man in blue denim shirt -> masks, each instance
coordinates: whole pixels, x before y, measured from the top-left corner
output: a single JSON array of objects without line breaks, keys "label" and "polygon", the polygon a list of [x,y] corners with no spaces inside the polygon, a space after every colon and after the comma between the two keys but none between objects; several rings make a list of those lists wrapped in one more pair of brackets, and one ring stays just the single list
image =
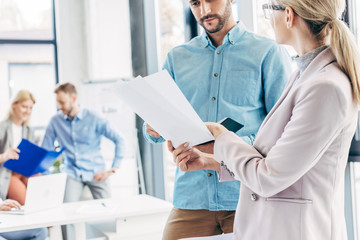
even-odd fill
[{"label": "man in blue denim shirt", "polygon": [[[200,25],[204,28],[205,32],[200,36],[183,45],[176,47],[170,51],[163,67],[168,71],[193,107],[203,121],[216,122],[226,117],[230,117],[245,126],[236,133],[251,145],[262,121],[280,96],[291,71],[290,59],[285,49],[277,45],[271,40],[248,32],[241,23],[236,23],[232,15],[231,6],[232,0],[190,0],[191,10]],[[164,233],[163,240],[170,240],[188,237],[197,237],[232,232],[233,227],[234,213],[238,200],[240,183],[235,181],[218,183],[217,172],[205,170],[190,172],[183,172],[177,169],[175,179],[173,209],[169,217]],[[164,140],[157,132],[148,125],[144,125],[145,136],[149,142],[163,142]]]},{"label": "man in blue denim shirt", "polygon": [[[80,107],[77,101],[77,92],[74,86],[68,82],[57,87],[55,91],[58,107],[61,111],[51,118],[50,122],[47,127],[45,135],[41,146],[52,151],[54,147],[54,141],[57,140],[60,146],[66,148],[64,152],[65,158],[65,171],[68,175],[64,201],[69,202],[78,201],[85,185],[88,186],[94,198],[105,198],[110,197],[106,179],[113,174],[119,166],[124,154],[124,140],[118,132],[111,128],[109,122],[94,112]],[[100,145],[102,135],[114,142],[115,146],[115,155],[111,169],[105,169],[105,163],[101,153]]]}]

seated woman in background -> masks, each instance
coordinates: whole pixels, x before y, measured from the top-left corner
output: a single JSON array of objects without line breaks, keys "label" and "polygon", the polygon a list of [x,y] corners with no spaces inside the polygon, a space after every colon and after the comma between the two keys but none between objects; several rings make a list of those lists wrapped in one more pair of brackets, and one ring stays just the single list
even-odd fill
[{"label": "seated woman in background", "polygon": [[34,97],[28,90],[20,90],[11,105],[11,109],[9,113],[9,117],[4,121],[0,122],[0,198],[6,199],[7,198],[18,201],[22,206],[25,203],[26,189],[28,178],[20,174],[11,171],[3,167],[3,163],[9,159],[18,159],[19,150],[16,148],[23,138],[33,141],[34,139],[32,130],[28,125],[29,120],[32,112],[32,108],[35,103]]},{"label": "seated woman in background", "polygon": [[[36,229],[32,229],[17,231],[0,233],[0,240],[6,239],[9,240],[26,240],[30,239],[35,240],[44,240],[48,237],[48,232],[46,228],[40,228]],[[0,198],[0,211],[9,211],[13,208],[20,208],[21,206],[17,201],[8,199],[4,201]]]}]

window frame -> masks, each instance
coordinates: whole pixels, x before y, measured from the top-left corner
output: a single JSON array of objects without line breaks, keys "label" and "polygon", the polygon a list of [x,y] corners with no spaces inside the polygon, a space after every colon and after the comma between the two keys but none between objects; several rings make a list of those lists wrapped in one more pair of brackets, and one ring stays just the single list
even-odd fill
[{"label": "window frame", "polygon": [[13,45],[33,45],[37,44],[42,45],[53,45],[54,53],[54,60],[55,80],[55,84],[59,84],[59,79],[58,60],[57,39],[56,33],[55,8],[55,0],[48,0],[51,1],[52,20],[52,23],[53,39],[49,40],[29,39],[11,39],[13,38],[5,39],[1,39],[0,37],[0,45],[6,44]]}]

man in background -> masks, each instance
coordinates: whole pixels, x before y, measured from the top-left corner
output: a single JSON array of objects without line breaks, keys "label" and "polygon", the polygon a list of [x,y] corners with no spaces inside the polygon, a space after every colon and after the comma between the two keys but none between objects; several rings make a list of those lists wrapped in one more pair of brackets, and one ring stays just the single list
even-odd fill
[{"label": "man in background", "polygon": [[[58,86],[55,90],[59,112],[51,118],[50,122],[47,127],[45,135],[41,146],[52,151],[56,139],[60,147],[65,147],[64,155],[65,158],[64,163],[65,167],[64,170],[68,175],[64,199],[65,202],[79,201],[84,186],[88,186],[94,199],[105,198],[111,197],[108,187],[106,179],[114,173],[119,168],[120,162],[124,155],[124,140],[122,136],[110,126],[108,121],[89,109],[81,108],[78,103],[77,92],[75,86],[70,83],[66,83]],[[115,146],[115,154],[111,169],[106,169],[105,162],[102,156],[100,145],[102,135],[114,142]]]},{"label": "man in background", "polygon": [[[252,144],[260,125],[280,96],[291,71],[290,59],[286,50],[277,45],[274,41],[247,31],[241,22],[236,23],[233,16],[231,6],[234,0],[190,0],[189,4],[193,14],[198,22],[205,30],[201,36],[196,37],[186,44],[173,48],[168,54],[164,67],[170,74],[200,117],[205,122],[217,122],[228,116],[245,126],[236,133],[248,143]],[[216,171],[204,170],[189,172],[181,172],[178,167],[176,171],[173,201],[174,207],[168,219],[163,236],[163,240],[172,240],[190,237],[199,237],[233,232],[234,215],[239,195],[240,182],[236,181],[228,182],[219,182]],[[146,139],[153,143],[165,141],[150,125],[144,125]],[[212,150],[212,146],[208,146],[208,152]]]}]

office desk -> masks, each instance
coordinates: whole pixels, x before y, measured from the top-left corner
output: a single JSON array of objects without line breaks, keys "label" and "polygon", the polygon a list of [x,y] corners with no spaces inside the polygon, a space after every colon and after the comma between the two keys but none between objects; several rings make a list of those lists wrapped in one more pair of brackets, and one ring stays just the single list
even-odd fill
[{"label": "office desk", "polygon": [[[11,231],[45,227],[50,227],[50,239],[61,239],[60,229],[60,225],[70,224],[74,224],[75,228],[75,240],[86,240],[85,222],[112,219],[116,219],[116,232],[112,233],[107,233],[108,239],[141,239],[141,236],[145,236],[149,234],[154,236],[154,239],[160,239],[160,237],[168,215],[172,208],[172,204],[163,200],[146,195],[139,195],[118,199],[102,199],[69,203],[64,203],[60,207],[26,215],[18,215],[0,214],[0,232],[6,232]],[[101,208],[104,208],[103,212]]]}]

